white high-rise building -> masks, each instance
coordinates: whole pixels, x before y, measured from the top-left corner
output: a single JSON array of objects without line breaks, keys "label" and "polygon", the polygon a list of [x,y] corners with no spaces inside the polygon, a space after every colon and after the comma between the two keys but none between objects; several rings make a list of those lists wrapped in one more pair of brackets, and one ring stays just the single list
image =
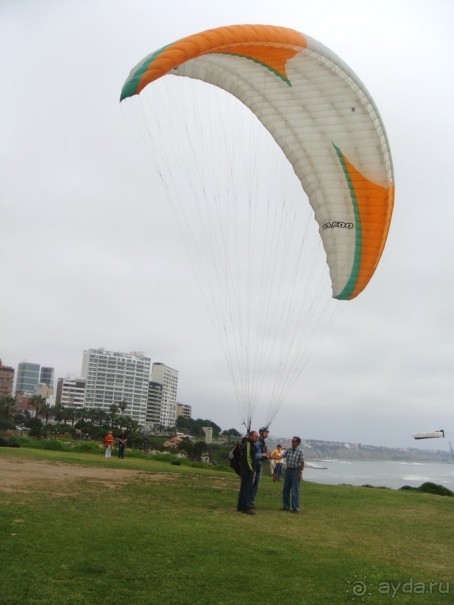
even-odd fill
[{"label": "white high-rise building", "polygon": [[153,363],[151,375],[151,380],[162,385],[161,407],[159,424],[165,427],[174,427],[176,420],[177,399],[178,379],[178,371],[171,368],[162,363]]},{"label": "white high-rise building", "polygon": [[80,378],[68,378],[58,378],[56,402],[64,407],[75,408],[84,408],[85,391],[86,381]]},{"label": "white high-rise building", "polygon": [[146,425],[148,390],[151,360],[140,352],[126,353],[107,351],[101,348],[87,350],[83,352],[82,376],[86,381],[84,405],[88,407],[98,407],[106,411],[110,411],[110,406],[115,405],[119,406],[125,404],[124,414],[128,415],[141,425]]}]

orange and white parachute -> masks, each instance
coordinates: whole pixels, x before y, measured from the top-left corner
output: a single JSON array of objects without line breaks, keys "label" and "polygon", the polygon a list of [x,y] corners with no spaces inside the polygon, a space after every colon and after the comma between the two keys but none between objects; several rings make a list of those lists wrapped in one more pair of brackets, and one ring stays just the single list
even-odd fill
[{"label": "orange and white parachute", "polygon": [[174,42],[150,54],[133,69],[122,90],[121,100],[138,94],[149,84],[167,74],[198,79],[223,89],[235,96],[254,113],[275,139],[292,165],[313,207],[330,268],[333,297],[346,300],[354,298],[366,287],[376,268],[386,241],[394,202],[394,186],[391,156],[383,123],[371,97],[360,80],[346,64],[319,42],[294,30],[281,27],[257,25],[234,25],[205,31]]},{"label": "orange and white parachute", "polygon": [[[352,300],[368,285],[382,254],[390,226],[394,197],[392,160],[383,124],[371,96],[354,72],[330,50],[308,36],[287,28],[258,25],[235,25],[206,31],[175,41],[145,57],[131,72],[122,89],[121,99],[136,98],[125,103],[142,120],[136,138],[146,146],[174,213],[225,355],[245,425],[250,426],[255,405],[269,403],[269,413],[260,423],[268,425],[288,395],[317,340],[327,306],[340,304],[330,298]],[[298,214],[303,208],[310,212],[310,228],[303,225]],[[195,231],[190,231],[196,218],[202,225]],[[311,267],[307,275],[302,275],[303,268]],[[322,258],[318,267],[313,258]]]}]

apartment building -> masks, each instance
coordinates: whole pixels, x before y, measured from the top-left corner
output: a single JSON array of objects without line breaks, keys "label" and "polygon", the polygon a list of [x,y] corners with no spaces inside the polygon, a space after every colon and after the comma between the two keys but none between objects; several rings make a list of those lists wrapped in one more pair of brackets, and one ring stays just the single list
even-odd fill
[{"label": "apartment building", "polygon": [[160,383],[152,381],[149,381],[148,400],[146,422],[147,426],[153,429],[160,429],[161,411],[162,399],[163,385]]},{"label": "apartment building", "polygon": [[14,378],[15,371],[13,367],[3,365],[1,358],[0,360],[0,397],[11,397],[13,392],[13,388]]},{"label": "apartment building", "polygon": [[142,353],[135,352],[127,353],[108,351],[102,348],[85,350],[83,354],[82,371],[82,377],[86,382],[84,402],[85,407],[98,407],[108,412],[112,405],[126,404],[124,412],[141,425],[146,424],[150,370],[151,360]]},{"label": "apartment building", "polygon": [[151,380],[162,385],[161,408],[159,418],[159,424],[163,427],[174,427],[176,420],[177,395],[178,383],[178,371],[171,368],[162,363],[152,363]]},{"label": "apartment building", "polygon": [[187,419],[193,418],[192,417],[192,406],[186,404],[178,403],[177,404],[176,413],[177,417],[183,417]]},{"label": "apartment building", "polygon": [[86,381],[81,378],[60,378],[57,383],[56,404],[60,404],[64,407],[68,407],[83,408],[84,406],[85,391]]}]

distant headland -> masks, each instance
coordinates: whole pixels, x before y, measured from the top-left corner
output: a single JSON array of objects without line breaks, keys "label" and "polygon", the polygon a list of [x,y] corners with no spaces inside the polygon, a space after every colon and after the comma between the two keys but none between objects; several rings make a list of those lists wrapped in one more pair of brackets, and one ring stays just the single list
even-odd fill
[{"label": "distant headland", "polygon": [[[337,442],[307,439],[302,441],[304,451],[306,460],[325,460],[329,459],[348,460],[387,460],[421,462],[440,462],[453,463],[454,461],[449,447],[446,451],[438,450],[426,450],[415,448],[391,448],[347,442]],[[287,439],[282,439],[278,441],[285,447],[290,447],[290,441]]]}]

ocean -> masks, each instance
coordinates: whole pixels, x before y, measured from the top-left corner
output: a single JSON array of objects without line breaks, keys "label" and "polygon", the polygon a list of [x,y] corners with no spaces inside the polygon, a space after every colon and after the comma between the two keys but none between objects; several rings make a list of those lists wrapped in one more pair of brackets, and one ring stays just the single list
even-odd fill
[{"label": "ocean", "polygon": [[[433,482],[454,491],[454,464],[444,463],[431,463],[388,461],[363,461],[323,460],[319,461],[308,460],[303,475],[304,480],[319,483],[332,485],[345,484],[359,486],[367,484],[376,487],[385,487],[393,489],[398,489],[403,486],[419,487],[423,482]],[[313,468],[315,467],[327,467],[325,468]]]}]

